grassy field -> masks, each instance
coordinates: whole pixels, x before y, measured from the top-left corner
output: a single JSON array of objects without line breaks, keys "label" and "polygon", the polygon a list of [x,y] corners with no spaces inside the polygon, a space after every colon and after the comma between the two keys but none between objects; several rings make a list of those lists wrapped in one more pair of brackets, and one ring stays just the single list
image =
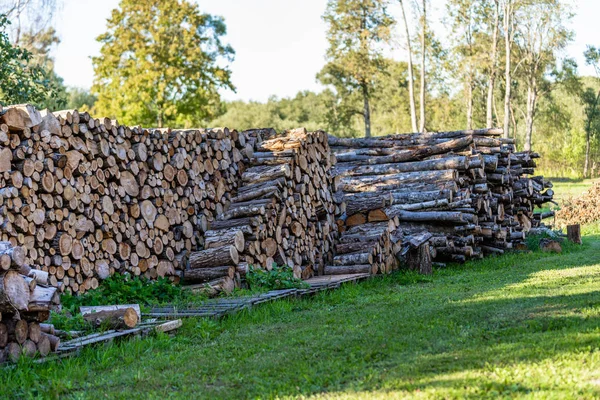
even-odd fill
[{"label": "grassy field", "polygon": [[354,285],[308,299],[281,301],[219,321],[195,319],[187,320],[176,337],[158,336],[85,350],[77,358],[38,365],[29,362],[0,371],[4,398],[38,397],[91,398],[369,398],[594,398],[600,395],[600,236],[597,230],[587,232],[584,245],[576,249],[568,247],[561,256],[539,253],[509,255],[437,271],[430,278],[403,273]]}]

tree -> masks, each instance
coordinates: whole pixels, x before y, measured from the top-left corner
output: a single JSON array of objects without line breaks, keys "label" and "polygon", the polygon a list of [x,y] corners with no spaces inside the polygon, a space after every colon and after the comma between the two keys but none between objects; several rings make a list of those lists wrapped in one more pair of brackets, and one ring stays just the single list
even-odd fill
[{"label": "tree", "polygon": [[413,132],[417,132],[418,127],[416,112],[416,106],[414,90],[414,83],[413,68],[412,53],[411,38],[408,25],[404,4],[403,0],[399,0],[402,13],[403,21],[405,29],[406,44],[408,53],[408,78],[409,100],[410,107],[411,125]]},{"label": "tree", "polygon": [[421,72],[420,87],[420,122],[419,131],[424,132],[426,128],[426,116],[425,112],[426,90],[426,54],[427,46],[426,48],[427,36],[427,14],[426,10],[427,0],[422,0],[421,29],[421,67],[420,74]]},{"label": "tree", "polygon": [[329,46],[326,56],[328,62],[318,76],[319,81],[327,85],[333,85],[338,93],[346,98],[359,89],[363,102],[362,113],[364,121],[365,137],[371,137],[371,113],[369,101],[373,94],[374,76],[385,68],[385,62],[382,52],[382,46],[390,42],[391,36],[390,28],[395,22],[387,13],[387,0],[329,0],[326,11],[323,17],[328,26],[327,38],[329,42]]},{"label": "tree", "polygon": [[478,9],[478,2],[475,0],[450,0],[447,4],[448,13],[452,21],[452,41],[454,45],[453,51],[457,57],[454,70],[458,72],[463,83],[465,91],[466,113],[466,129],[473,129],[473,94],[476,77],[476,65],[479,64],[477,57],[479,53],[477,48],[476,37],[479,29],[481,29],[481,24],[478,18],[481,14]]},{"label": "tree", "polygon": [[97,100],[96,96],[95,96],[85,89],[76,87],[71,87],[67,89],[68,98],[67,105],[67,109],[76,109],[80,111],[91,111],[94,105]]},{"label": "tree", "polygon": [[498,58],[497,53],[499,28],[500,6],[500,0],[494,0],[494,14],[492,30],[492,42],[490,54],[490,67],[488,83],[488,88],[486,106],[486,127],[490,128],[494,126],[493,117],[494,95],[495,83],[497,68],[497,60]]},{"label": "tree", "polygon": [[14,45],[10,42],[6,28],[10,23],[5,15],[0,15],[0,104],[5,104],[32,103],[39,106],[47,96],[52,95],[52,89],[42,70],[31,62],[32,54],[25,49]]},{"label": "tree", "polygon": [[543,93],[549,92],[551,84],[568,78],[574,74],[569,72],[570,63],[564,64],[567,69],[558,72],[558,52],[564,49],[572,38],[573,34],[564,24],[570,20],[572,14],[566,5],[560,0],[532,0],[521,9],[518,40],[521,63],[527,86],[525,141],[524,146],[524,151],[530,151],[532,147],[532,137],[538,98]]},{"label": "tree", "polygon": [[[585,108],[585,125],[586,145],[584,166],[583,173],[584,179],[590,176],[590,158],[591,136],[600,132],[600,114],[598,109],[600,105],[600,89],[596,92],[593,88],[587,87],[581,94],[581,98]],[[600,82],[600,48],[588,45],[584,55],[587,64],[593,67],[596,74],[595,81]]]},{"label": "tree", "polygon": [[13,43],[20,45],[23,32],[28,32],[31,36],[36,36],[51,27],[56,11],[59,10],[62,4],[62,0],[3,0],[0,4],[0,14],[4,14],[13,23],[10,28],[9,33]]},{"label": "tree", "polygon": [[504,122],[503,126],[504,132],[503,134],[506,139],[510,136],[511,102],[511,89],[512,85],[511,76],[511,50],[514,39],[515,25],[514,19],[515,11],[515,2],[520,0],[504,0],[503,15],[504,38],[505,44],[505,85],[504,108]]},{"label": "tree", "polygon": [[201,13],[197,6],[185,0],[122,0],[118,9],[114,9],[108,23],[108,31],[96,39],[102,44],[99,56],[93,58],[95,77],[92,92],[99,97],[95,105],[97,113],[114,117],[127,124],[141,124],[162,126],[169,124],[189,126],[212,117],[217,112],[220,101],[219,88],[234,89],[230,79],[232,72],[222,62],[232,61],[234,52],[230,46],[222,43],[221,38],[227,32],[223,18]]},{"label": "tree", "polygon": [[51,27],[40,31],[36,34],[30,30],[21,34],[19,46],[27,50],[31,55],[30,64],[38,69],[44,78],[47,91],[45,98],[38,101],[38,106],[42,108],[48,108],[52,110],[58,110],[64,107],[67,102],[67,91],[62,78],[55,73],[54,68],[54,60],[50,55],[51,47],[60,43],[54,28]]}]

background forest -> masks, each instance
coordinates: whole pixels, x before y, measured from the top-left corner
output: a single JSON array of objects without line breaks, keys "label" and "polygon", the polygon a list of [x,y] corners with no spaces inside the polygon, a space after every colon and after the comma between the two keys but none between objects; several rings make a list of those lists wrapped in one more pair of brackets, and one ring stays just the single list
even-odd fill
[{"label": "background forest", "polygon": [[236,89],[229,68],[236,51],[224,41],[228,26],[223,18],[203,13],[195,3],[187,0],[122,0],[107,22],[107,32],[96,39],[102,44],[100,54],[93,58],[95,77],[91,90],[67,87],[54,71],[51,50],[60,43],[53,26],[54,13],[61,0],[3,0],[0,5],[2,35],[0,39],[0,102],[4,104],[28,102],[55,110],[69,108],[91,111],[96,116],[110,116],[124,123],[158,127],[225,126],[240,129],[259,127],[323,129],[337,136],[354,137],[418,131],[456,130],[496,126],[504,127],[506,136],[516,137],[519,148],[543,153],[541,169],[546,175],[575,177],[599,175],[600,153],[600,52],[590,43],[584,59],[597,73],[592,76],[580,76],[575,61],[566,57],[565,48],[575,36],[569,25],[575,8],[568,0],[446,0],[441,19],[429,16],[430,0],[328,0],[322,17],[328,28],[326,33],[329,47],[321,70],[315,78],[324,86],[321,92],[302,91],[292,98],[271,97],[267,102],[221,101],[220,89]]}]

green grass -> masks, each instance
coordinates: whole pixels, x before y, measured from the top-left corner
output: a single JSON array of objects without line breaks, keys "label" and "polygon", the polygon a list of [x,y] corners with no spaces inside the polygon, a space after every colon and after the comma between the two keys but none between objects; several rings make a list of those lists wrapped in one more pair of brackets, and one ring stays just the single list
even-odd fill
[{"label": "green grass", "polygon": [[402,273],[353,285],[307,299],[279,301],[220,321],[189,319],[173,339],[163,335],[83,350],[79,357],[38,365],[28,362],[0,371],[3,395],[7,398],[32,397],[53,398],[292,398],[503,398],[599,398],[600,387],[600,236],[595,236],[600,230],[597,226],[587,231],[582,248],[567,247],[562,255],[540,253],[512,254],[437,271],[430,277]]},{"label": "green grass", "polygon": [[565,200],[583,195],[592,185],[598,179],[586,179],[554,178],[547,178],[553,183],[554,197],[554,201],[558,203],[558,206],[551,203],[547,203],[541,208],[536,208],[534,212],[540,212],[552,210],[559,210]]},{"label": "green grass", "polygon": [[577,197],[585,193],[592,185],[592,184],[598,180],[596,179],[575,180],[563,178],[549,178],[553,185],[553,189],[555,193],[554,198],[559,204],[566,199],[573,197]]}]

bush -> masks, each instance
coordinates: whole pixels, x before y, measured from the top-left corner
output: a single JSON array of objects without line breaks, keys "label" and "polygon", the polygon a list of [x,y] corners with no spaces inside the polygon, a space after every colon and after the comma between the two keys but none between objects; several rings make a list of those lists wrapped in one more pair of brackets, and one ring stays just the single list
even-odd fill
[{"label": "bush", "polygon": [[65,293],[60,299],[64,309],[73,314],[78,313],[80,306],[90,306],[120,304],[129,304],[134,303],[142,305],[155,304],[177,301],[177,302],[185,300],[191,296],[190,292],[186,291],[180,286],[175,285],[166,278],[160,278],[157,280],[152,280],[142,277],[132,277],[128,275],[123,275],[115,274],[102,282],[98,288],[77,296]]},{"label": "bush", "polygon": [[292,268],[286,265],[278,266],[274,262],[273,268],[269,271],[250,266],[249,271],[246,276],[247,282],[251,290],[272,290],[296,288],[306,288],[310,286],[300,279],[294,277]]}]

